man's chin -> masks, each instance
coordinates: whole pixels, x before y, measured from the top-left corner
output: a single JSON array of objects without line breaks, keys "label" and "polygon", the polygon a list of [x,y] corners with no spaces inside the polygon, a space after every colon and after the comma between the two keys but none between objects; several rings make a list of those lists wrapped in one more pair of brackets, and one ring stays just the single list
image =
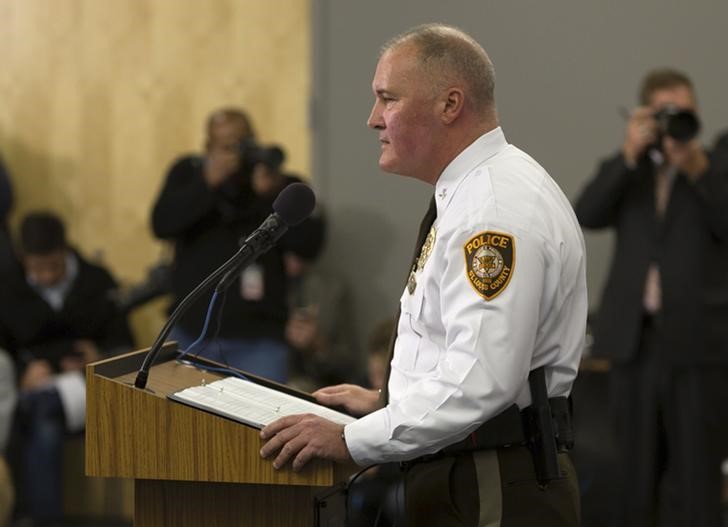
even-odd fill
[{"label": "man's chin", "polygon": [[385,172],[400,175],[402,174],[398,170],[397,165],[390,159],[386,159],[382,156],[379,160],[378,164],[380,169]]}]

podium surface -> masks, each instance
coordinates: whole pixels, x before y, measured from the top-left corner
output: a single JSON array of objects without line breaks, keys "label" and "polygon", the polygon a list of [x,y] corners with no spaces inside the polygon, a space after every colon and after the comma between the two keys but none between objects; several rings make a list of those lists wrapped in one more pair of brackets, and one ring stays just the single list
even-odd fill
[{"label": "podium surface", "polygon": [[[168,395],[188,387],[219,380],[223,375],[175,362],[176,348],[167,344],[160,354],[158,365],[151,367],[146,390],[139,390],[132,385],[146,353],[146,349],[88,365],[87,373],[86,472],[88,476],[131,478],[135,480],[134,523],[136,527],[217,525],[222,526],[312,526],[314,518],[314,496],[348,475],[353,469],[321,460],[311,461],[300,473],[288,469],[274,470],[270,461],[262,459],[259,454],[262,444],[258,429],[167,399]],[[270,381],[251,376],[262,384],[278,386]]]}]

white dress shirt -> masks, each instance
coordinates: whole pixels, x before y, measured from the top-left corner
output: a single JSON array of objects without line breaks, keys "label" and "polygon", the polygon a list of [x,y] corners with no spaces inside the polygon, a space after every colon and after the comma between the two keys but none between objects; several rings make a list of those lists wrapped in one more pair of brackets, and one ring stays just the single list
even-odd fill
[{"label": "white dress shirt", "polygon": [[[346,443],[354,460],[361,465],[410,459],[437,451],[459,440],[514,403],[522,408],[531,404],[528,375],[531,370],[545,365],[549,396],[568,396],[577,371],[584,340],[587,310],[584,243],[581,230],[570,203],[548,173],[528,155],[508,143],[499,127],[478,138],[451,162],[438,179],[435,189],[437,209],[434,246],[423,266],[415,275],[416,286],[412,292],[406,287],[401,299],[401,312],[391,368],[388,405],[345,427]],[[511,236],[513,253],[510,269],[495,295],[481,295],[467,275],[470,266],[465,247],[474,236],[490,232]]]}]

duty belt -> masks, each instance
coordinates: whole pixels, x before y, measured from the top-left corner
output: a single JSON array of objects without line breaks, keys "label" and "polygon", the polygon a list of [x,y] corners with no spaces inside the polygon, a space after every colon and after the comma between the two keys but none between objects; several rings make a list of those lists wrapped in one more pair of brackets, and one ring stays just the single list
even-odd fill
[{"label": "duty belt", "polygon": [[461,441],[447,446],[437,453],[423,456],[400,464],[404,470],[415,464],[428,461],[451,455],[455,455],[467,452],[517,446],[527,446],[532,453],[537,478],[540,483],[545,484],[549,481],[560,477],[557,456],[557,452],[565,452],[573,448],[574,441],[571,400],[566,397],[547,398],[544,369],[539,367],[528,376],[532,395],[532,405],[521,410],[514,404],[496,416],[487,421]]}]

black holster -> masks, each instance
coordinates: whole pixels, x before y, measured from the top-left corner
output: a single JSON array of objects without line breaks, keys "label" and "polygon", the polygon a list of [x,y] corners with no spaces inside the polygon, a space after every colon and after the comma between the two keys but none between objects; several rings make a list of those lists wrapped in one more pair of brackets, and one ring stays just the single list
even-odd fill
[{"label": "black holster", "polygon": [[[569,450],[573,445],[573,432],[571,428],[571,414],[568,399],[562,398],[549,400],[547,391],[544,368],[540,367],[530,372],[529,377],[532,404],[522,412],[524,433],[526,437],[526,442],[532,454],[537,481],[542,485],[561,477],[558,459],[558,450]],[[551,402],[555,406],[566,404],[566,408],[558,408],[557,419]],[[556,419],[561,426],[555,425]]]}]

